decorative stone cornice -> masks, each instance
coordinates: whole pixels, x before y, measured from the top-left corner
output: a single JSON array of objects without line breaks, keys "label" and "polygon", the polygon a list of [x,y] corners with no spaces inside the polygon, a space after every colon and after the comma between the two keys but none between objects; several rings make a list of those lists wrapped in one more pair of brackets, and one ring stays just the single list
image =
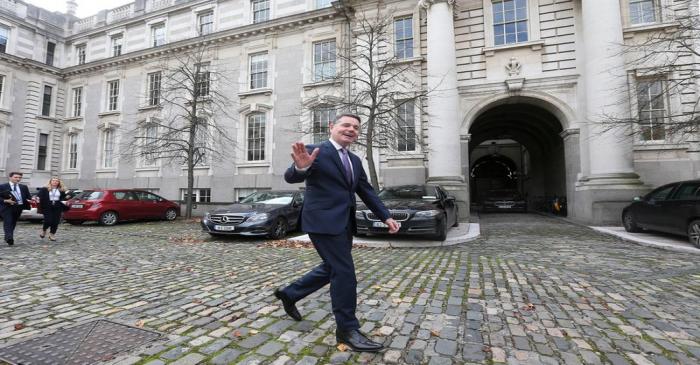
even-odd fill
[{"label": "decorative stone cornice", "polygon": [[445,2],[446,3],[450,6],[454,6],[455,4],[455,0],[420,0],[419,2],[419,6],[425,9],[427,9],[434,4],[439,3]]}]

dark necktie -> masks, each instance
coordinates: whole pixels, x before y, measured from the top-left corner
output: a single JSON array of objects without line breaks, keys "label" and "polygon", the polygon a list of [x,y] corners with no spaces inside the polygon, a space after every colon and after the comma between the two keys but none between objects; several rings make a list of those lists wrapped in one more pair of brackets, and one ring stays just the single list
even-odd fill
[{"label": "dark necktie", "polygon": [[352,175],[352,171],[348,154],[345,148],[340,148],[341,154],[341,160],[343,164],[345,172],[346,178],[346,179],[351,186],[352,184],[353,179]]}]

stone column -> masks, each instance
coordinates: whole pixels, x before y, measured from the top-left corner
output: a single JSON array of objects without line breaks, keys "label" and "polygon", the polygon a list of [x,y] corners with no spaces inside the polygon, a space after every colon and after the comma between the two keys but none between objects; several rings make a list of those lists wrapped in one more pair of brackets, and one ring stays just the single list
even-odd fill
[{"label": "stone column", "polygon": [[468,215],[468,187],[462,174],[461,161],[461,150],[459,129],[461,124],[459,98],[457,87],[456,54],[454,24],[454,0],[421,0],[419,5],[427,10],[427,80],[429,93],[428,98],[428,128],[429,142],[428,181],[440,184],[458,199],[461,216]]}]

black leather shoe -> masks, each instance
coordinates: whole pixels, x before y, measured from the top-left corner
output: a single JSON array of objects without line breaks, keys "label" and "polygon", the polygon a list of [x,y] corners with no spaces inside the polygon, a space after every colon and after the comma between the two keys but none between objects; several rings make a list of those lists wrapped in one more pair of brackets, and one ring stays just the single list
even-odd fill
[{"label": "black leather shoe", "polygon": [[336,339],[339,344],[344,344],[350,347],[353,351],[364,352],[377,352],[383,349],[383,345],[379,343],[373,341],[368,338],[357,329],[344,331],[336,330]]},{"label": "black leather shoe", "polygon": [[282,301],[285,312],[293,319],[296,321],[301,321],[302,317],[296,307],[294,302],[285,294],[279,289],[275,289],[274,296]]},{"label": "black leather shoe", "polygon": [[13,246],[14,244],[14,239],[6,239],[6,241],[8,245],[9,246]]}]

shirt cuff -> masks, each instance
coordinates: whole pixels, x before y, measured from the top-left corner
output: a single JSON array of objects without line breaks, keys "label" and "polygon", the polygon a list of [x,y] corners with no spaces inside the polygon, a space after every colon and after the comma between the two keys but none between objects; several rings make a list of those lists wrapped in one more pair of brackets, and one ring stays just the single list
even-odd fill
[{"label": "shirt cuff", "polygon": [[294,167],[297,172],[306,172],[309,168],[310,167],[302,168],[298,168],[295,164]]}]

